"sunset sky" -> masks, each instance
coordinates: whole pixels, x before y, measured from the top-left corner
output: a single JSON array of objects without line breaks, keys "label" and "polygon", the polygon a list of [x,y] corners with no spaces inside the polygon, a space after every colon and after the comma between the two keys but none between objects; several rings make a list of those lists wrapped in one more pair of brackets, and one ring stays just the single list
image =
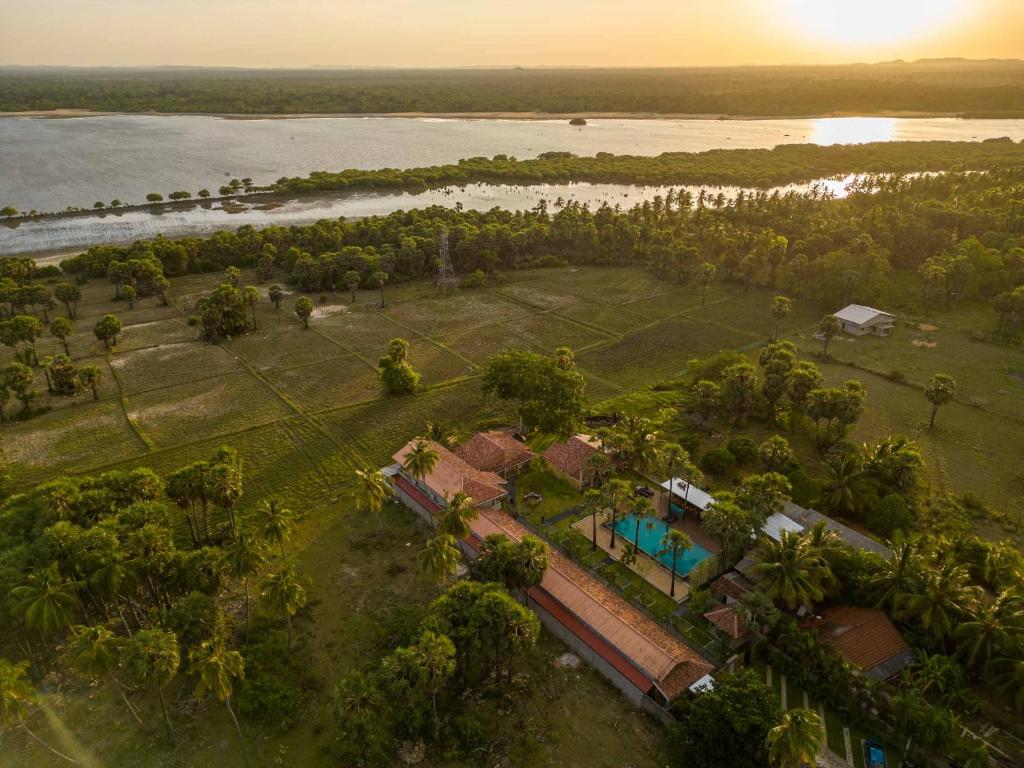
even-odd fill
[{"label": "sunset sky", "polygon": [[33,0],[27,3],[0,0],[0,64],[310,66],[459,66],[552,65],[668,66],[847,62],[953,56],[976,58],[1024,58],[1024,0],[632,0],[266,0]]}]

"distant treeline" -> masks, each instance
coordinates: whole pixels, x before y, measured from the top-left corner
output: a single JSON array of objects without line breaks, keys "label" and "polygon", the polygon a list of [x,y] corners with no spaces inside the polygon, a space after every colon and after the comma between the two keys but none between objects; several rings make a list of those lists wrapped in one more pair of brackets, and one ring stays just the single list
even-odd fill
[{"label": "distant treeline", "polygon": [[975,142],[880,142],[867,144],[822,146],[807,144],[781,145],[773,149],[719,149],[696,153],[666,153],[653,157],[599,153],[594,157],[578,156],[568,152],[547,152],[534,159],[522,160],[503,155],[465,159],[455,164],[409,169],[345,170],[337,172],[317,171],[307,177],[281,178],[270,189],[288,193],[376,188],[414,188],[472,183],[528,184],[584,182],[653,185],[729,185],[764,188],[848,174],[905,173],[959,169],[976,170],[1024,163],[1024,142],[1016,143],[1007,138]]},{"label": "distant treeline", "polygon": [[597,113],[604,112],[770,116],[802,116],[838,113],[863,114],[905,112],[938,113],[1024,114],[1024,63],[1017,61],[937,61],[817,67],[752,67],[669,69],[306,70],[302,71],[201,69],[0,69],[0,112],[70,108],[131,112],[277,114],[300,113],[495,112]]},{"label": "distant treeline", "polygon": [[229,266],[257,266],[263,276],[278,275],[304,291],[344,290],[347,272],[358,272],[361,285],[375,285],[377,272],[387,272],[390,282],[431,276],[437,271],[439,234],[447,232],[454,268],[462,274],[569,264],[628,264],[646,267],[674,282],[716,280],[768,288],[831,306],[876,300],[895,268],[921,271],[926,302],[949,302],[968,297],[998,300],[1002,329],[1017,333],[1024,323],[1024,296],[1010,292],[1024,284],[1024,229],[1021,206],[1024,195],[1024,166],[985,173],[955,173],[915,178],[870,177],[846,199],[826,199],[814,194],[742,193],[735,199],[676,190],[624,211],[604,205],[594,210],[574,202],[541,203],[531,211],[465,211],[437,206],[356,220],[325,220],[308,225],[222,231],[205,238],[156,239],[125,246],[96,246],[60,265],[69,275],[117,279],[120,262],[158,260],[168,276],[223,270]]}]

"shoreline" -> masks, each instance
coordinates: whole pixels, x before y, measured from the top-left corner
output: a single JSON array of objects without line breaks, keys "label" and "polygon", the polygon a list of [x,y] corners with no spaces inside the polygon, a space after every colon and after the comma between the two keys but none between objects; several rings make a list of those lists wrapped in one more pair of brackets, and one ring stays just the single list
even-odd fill
[{"label": "shoreline", "polygon": [[14,112],[0,112],[0,118],[67,119],[121,116],[170,117],[210,117],[228,120],[348,119],[371,118],[412,119],[561,121],[579,118],[590,120],[697,120],[720,121],[770,121],[842,118],[952,119],[1019,119],[1023,114],[986,117],[979,117],[959,112],[884,111],[880,112],[833,112],[817,114],[775,115],[733,115],[705,113],[609,112],[575,112],[555,113],[534,111],[522,112],[494,111],[468,112],[417,112],[359,113],[244,113],[143,111],[137,112],[109,111],[97,111],[86,109],[56,109],[52,110],[30,110]]}]

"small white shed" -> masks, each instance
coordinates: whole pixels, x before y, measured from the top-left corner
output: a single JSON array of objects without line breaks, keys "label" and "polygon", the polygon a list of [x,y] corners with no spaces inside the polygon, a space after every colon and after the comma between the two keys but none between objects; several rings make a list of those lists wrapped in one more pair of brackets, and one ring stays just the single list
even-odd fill
[{"label": "small white shed", "polygon": [[843,331],[849,334],[857,336],[869,334],[886,337],[892,334],[895,324],[895,315],[867,306],[856,304],[852,304],[833,314],[840,322]]}]

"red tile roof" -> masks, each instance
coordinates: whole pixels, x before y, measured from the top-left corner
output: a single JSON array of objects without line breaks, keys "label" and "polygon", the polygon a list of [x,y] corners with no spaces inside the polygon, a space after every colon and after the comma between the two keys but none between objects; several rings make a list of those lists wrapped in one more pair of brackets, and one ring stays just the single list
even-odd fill
[{"label": "red tile roof", "polygon": [[[434,468],[422,481],[439,496],[449,499],[461,491],[471,497],[477,506],[492,501],[505,495],[507,491],[504,485],[505,481],[497,474],[476,469],[445,447],[433,441],[428,441],[429,445],[438,453],[438,460]],[[404,466],[404,460],[418,440],[412,440],[393,456],[393,460]]]},{"label": "red tile roof", "polygon": [[498,473],[505,471],[529,461],[537,455],[506,431],[478,432],[468,440],[455,448],[454,453],[476,469]]},{"label": "red tile roof", "polygon": [[824,640],[834,645],[849,663],[865,671],[870,670],[908,651],[909,647],[897,629],[881,610],[844,606],[825,610],[820,619],[811,619],[803,624],[816,630]]},{"label": "red tile roof", "polygon": [[[553,600],[575,618],[575,623],[562,622],[597,653],[636,684],[636,668],[645,674],[648,685],[638,685],[645,693],[652,683],[670,700],[685,692],[692,684],[715,669],[711,664],[586,571],[556,551],[549,552],[549,566],[540,585],[529,593],[542,606]],[[479,539],[494,533],[503,533],[515,541],[528,534],[528,530],[504,512],[485,508],[471,524],[474,533]],[[621,669],[623,662],[635,668],[628,674]]]},{"label": "red tile roof", "polygon": [[752,587],[745,577],[739,574],[731,574],[727,573],[715,580],[712,584],[712,589],[715,594],[720,597],[727,597],[735,600],[739,600],[746,594],[752,591]]},{"label": "red tile roof", "polygon": [[587,435],[579,434],[564,442],[557,442],[551,445],[543,454],[544,458],[553,466],[578,481],[583,481],[583,471],[589,458],[600,450],[600,443],[597,439]]},{"label": "red tile roof", "polygon": [[719,629],[730,637],[737,640],[743,637],[746,633],[747,629],[745,623],[732,607],[727,605],[713,610],[703,614],[705,618]]}]

